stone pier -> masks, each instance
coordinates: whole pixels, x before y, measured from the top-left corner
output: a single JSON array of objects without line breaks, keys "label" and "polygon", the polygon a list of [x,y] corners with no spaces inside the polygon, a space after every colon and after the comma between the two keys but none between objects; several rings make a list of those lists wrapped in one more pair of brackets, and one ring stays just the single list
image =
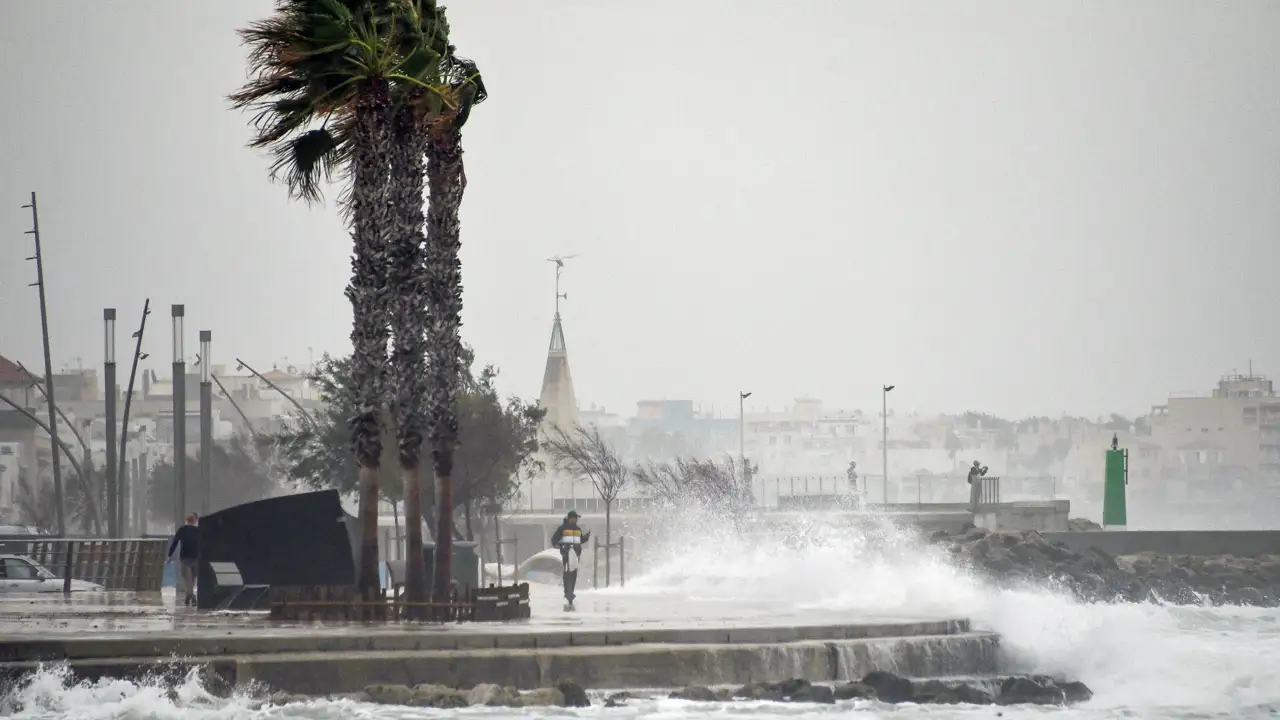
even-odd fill
[{"label": "stone pier", "polygon": [[[207,615],[140,603],[87,605],[83,602],[18,605],[10,600],[0,601],[0,679],[9,684],[48,664],[66,664],[76,678],[180,675],[201,667],[221,686],[257,683],[280,691],[318,695],[352,692],[377,683],[465,685],[488,683],[531,689],[570,679],[590,688],[630,688],[733,684],[803,677],[812,681],[854,680],[875,669],[919,677],[995,674],[997,636],[971,628],[967,619],[955,618],[838,617],[836,613],[782,613],[745,602],[722,606],[703,602],[676,615],[666,599],[596,593],[581,597],[578,613],[538,611],[553,604],[546,597],[535,605],[533,620],[504,624],[288,626],[267,623],[261,615]],[[538,587],[535,600],[549,590]]]}]

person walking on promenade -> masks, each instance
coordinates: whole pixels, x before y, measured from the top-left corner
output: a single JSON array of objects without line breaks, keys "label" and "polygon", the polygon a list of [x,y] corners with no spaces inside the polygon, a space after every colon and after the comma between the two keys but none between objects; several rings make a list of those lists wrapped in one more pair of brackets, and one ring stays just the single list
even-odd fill
[{"label": "person walking on promenade", "polygon": [[578,525],[579,514],[574,510],[570,510],[563,522],[554,532],[551,538],[551,545],[559,549],[563,563],[562,575],[566,602],[565,610],[573,610],[577,576],[583,545],[590,540],[590,530],[584,533]]},{"label": "person walking on promenade", "polygon": [[178,528],[171,541],[167,555],[167,562],[171,562],[176,549],[179,553],[178,592],[182,595],[184,606],[190,607],[196,604],[195,588],[198,570],[199,548],[199,532],[197,527],[198,515],[193,512],[186,515],[186,524]]}]

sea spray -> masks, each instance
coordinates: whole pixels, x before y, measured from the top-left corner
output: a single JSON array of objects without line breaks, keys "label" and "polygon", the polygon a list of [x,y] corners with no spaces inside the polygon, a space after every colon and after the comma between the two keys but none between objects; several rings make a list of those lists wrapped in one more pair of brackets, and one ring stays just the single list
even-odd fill
[{"label": "sea spray", "polygon": [[102,679],[95,681],[75,681],[65,665],[51,664],[28,676],[6,692],[0,703],[0,711],[17,718],[75,718],[79,720],[104,720],[120,718],[154,718],[158,720],[189,718],[232,719],[242,717],[259,703],[247,693],[238,693],[229,698],[216,698],[201,684],[199,670],[193,669],[176,683],[155,676],[135,682],[121,679]]},{"label": "sea spray", "polygon": [[847,613],[847,619],[969,617],[975,626],[1001,634],[1001,667],[1010,672],[1044,673],[1083,681],[1096,692],[1091,708],[1249,708],[1280,701],[1280,614],[1275,609],[1170,607],[1157,603],[1081,603],[1050,587],[1025,586],[999,589],[958,563],[946,546],[925,542],[914,529],[897,526],[884,516],[817,513],[768,525],[725,519],[704,507],[671,516],[666,535],[682,541],[648,544],[647,570],[613,593],[658,594],[685,602],[739,600],[790,615],[805,610]]}]

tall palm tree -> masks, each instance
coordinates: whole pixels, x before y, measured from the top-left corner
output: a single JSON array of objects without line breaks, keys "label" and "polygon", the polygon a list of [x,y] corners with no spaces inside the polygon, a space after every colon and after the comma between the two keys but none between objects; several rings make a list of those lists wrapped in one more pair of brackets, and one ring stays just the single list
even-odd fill
[{"label": "tall palm tree", "polygon": [[[424,430],[431,429],[433,456],[439,457],[435,440],[444,422],[456,438],[456,387],[462,382],[461,343],[458,339],[456,360],[444,368],[455,368],[447,395],[434,392],[438,376],[428,373],[437,356],[428,362],[428,350],[441,333],[436,306],[439,277],[430,273],[422,203],[428,150],[434,130],[442,123],[461,124],[477,94],[478,78],[473,65],[457,58],[448,42],[449,30],[445,9],[431,0],[419,0],[407,6],[405,35],[414,37],[411,45],[434,65],[433,80],[443,83],[448,92],[428,93],[412,88],[400,99],[394,124],[395,146],[391,171],[394,179],[392,251],[390,281],[394,305],[392,324],[395,329],[392,370],[394,380],[400,462],[406,500],[407,550],[411,561],[406,578],[406,591],[410,614],[418,618],[427,593],[423,565],[415,560],[423,555],[420,478]],[[447,521],[437,543],[436,602],[447,601],[451,575],[452,503],[450,473],[445,473],[440,505]],[[432,191],[431,208],[448,196]],[[440,403],[447,403],[447,416],[441,421]]]},{"label": "tall palm tree", "polygon": [[424,399],[427,375],[425,345],[429,329],[424,309],[422,266],[424,169],[425,135],[419,128],[421,120],[415,104],[405,102],[397,111],[393,130],[394,146],[390,170],[395,180],[392,192],[393,224],[388,255],[392,313],[391,320],[394,329],[390,373],[392,381],[399,464],[404,495],[407,540],[406,615],[420,618],[422,606],[416,604],[426,601],[420,484],[420,459],[425,433]]},{"label": "tall palm tree", "polygon": [[389,334],[388,242],[392,229],[391,205],[394,98],[400,85],[431,94],[441,89],[430,84],[433,70],[421,57],[407,52],[398,31],[400,3],[386,0],[277,0],[276,14],[240,32],[249,47],[250,82],[230,98],[236,107],[256,110],[252,147],[269,149],[275,159],[271,177],[284,177],[292,194],[310,202],[319,200],[322,183],[338,171],[349,181],[345,207],[353,230],[352,278],[346,293],[353,307],[352,371],[356,400],[351,425],[352,448],[360,468],[359,516],[362,528],[358,585],[365,594],[379,589],[377,529],[381,441],[378,415],[383,403]]},{"label": "tall palm tree", "polygon": [[460,333],[462,302],[459,213],[466,185],[461,139],[461,131],[473,106],[487,98],[487,93],[474,63],[455,56],[450,45],[448,83],[457,91],[457,106],[452,112],[441,112],[431,118],[426,145],[426,168],[429,190],[424,272],[431,331],[428,338],[429,408],[432,452],[438,496],[437,540],[435,550],[433,593],[439,603],[449,597],[451,592],[453,541],[453,456],[458,434],[457,399],[463,380],[463,347]]}]

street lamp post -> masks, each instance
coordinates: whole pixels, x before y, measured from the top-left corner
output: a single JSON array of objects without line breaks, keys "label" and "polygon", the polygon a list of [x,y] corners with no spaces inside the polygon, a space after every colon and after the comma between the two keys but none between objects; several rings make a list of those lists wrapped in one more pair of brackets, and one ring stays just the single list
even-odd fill
[{"label": "street lamp post", "polygon": [[882,385],[882,464],[883,472],[882,485],[883,501],[884,505],[888,506],[888,463],[887,458],[888,454],[887,415],[887,394],[896,387],[893,385]]},{"label": "street lamp post", "polygon": [[185,426],[186,422],[184,338],[184,325],[185,307],[180,304],[171,305],[173,356],[172,374],[173,400],[174,501],[174,523],[180,525],[186,511],[186,479],[185,472],[186,450]]},{"label": "street lamp post", "polygon": [[211,330],[201,330],[199,334],[200,352],[198,361],[200,368],[200,478],[203,491],[202,514],[206,514],[212,511],[212,474],[211,470],[212,436],[212,395],[210,346],[211,342]]},{"label": "street lamp post", "polygon": [[104,326],[104,370],[105,392],[106,489],[107,501],[107,537],[114,538],[121,536],[120,517],[119,507],[121,502],[120,487],[117,476],[116,429],[116,373],[115,340],[116,308],[107,308],[103,310]]},{"label": "street lamp post", "polygon": [[740,412],[739,416],[740,426],[740,462],[744,481],[750,484],[749,471],[745,457],[745,424],[744,405],[745,399],[749,398],[753,393],[740,391]]}]

